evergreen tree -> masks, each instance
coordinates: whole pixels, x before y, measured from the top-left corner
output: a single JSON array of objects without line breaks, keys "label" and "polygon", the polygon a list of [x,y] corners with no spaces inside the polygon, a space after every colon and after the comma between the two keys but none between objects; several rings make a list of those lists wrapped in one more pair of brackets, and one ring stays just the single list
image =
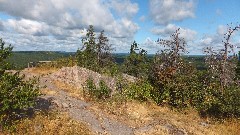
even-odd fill
[{"label": "evergreen tree", "polygon": [[10,55],[13,48],[12,48],[10,44],[10,46],[5,48],[5,46],[4,48],[5,43],[1,38],[0,41],[0,75],[1,77],[7,68],[8,64],[7,65],[6,60]]},{"label": "evergreen tree", "polygon": [[26,111],[29,107],[33,107],[35,103],[35,99],[40,95],[39,91],[39,87],[36,84],[36,80],[32,79],[34,80],[24,81],[24,80],[23,76],[20,76],[18,72],[14,74],[9,73],[4,71],[7,69],[8,62],[7,64],[6,60],[10,55],[12,53],[12,49],[13,49],[10,45],[7,47],[5,47],[5,42],[3,42],[1,38],[0,41],[0,128],[2,124],[3,128],[4,127],[15,120],[17,120],[15,119],[21,115],[18,114],[22,114],[26,112]]},{"label": "evergreen tree", "polygon": [[123,64],[124,68],[124,72],[128,74],[136,77],[145,78],[147,76],[149,65],[149,61],[147,57],[147,51],[143,50],[145,49],[138,48],[138,45],[135,40],[131,45],[130,51],[130,55],[126,57]]},{"label": "evergreen tree", "polygon": [[97,62],[96,55],[97,57],[96,48],[95,35],[93,26],[91,25],[90,25],[88,30],[87,31],[86,38],[85,36],[82,40],[83,45],[82,49],[77,51],[77,55],[78,65],[81,66],[82,66],[89,69],[96,70],[97,68]]},{"label": "evergreen tree", "polygon": [[240,79],[240,52],[239,50],[237,63],[236,70],[236,77],[239,81]]},{"label": "evergreen tree", "polygon": [[104,35],[104,31],[103,30],[97,38],[96,37],[93,26],[91,25],[90,25],[87,31],[86,38],[85,36],[82,40],[83,45],[82,49],[77,51],[77,56],[76,54],[78,66],[80,66],[99,72],[101,72],[103,68],[107,67],[112,64],[113,64],[113,58],[111,54],[112,49],[108,41],[109,41],[107,37]]}]

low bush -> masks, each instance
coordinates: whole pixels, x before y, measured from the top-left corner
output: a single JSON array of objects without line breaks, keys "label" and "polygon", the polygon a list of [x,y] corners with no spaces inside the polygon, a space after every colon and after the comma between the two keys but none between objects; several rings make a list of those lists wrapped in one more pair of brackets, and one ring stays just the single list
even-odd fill
[{"label": "low bush", "polygon": [[18,72],[14,74],[5,72],[6,68],[7,63],[5,61],[11,53],[12,49],[12,47],[4,47],[5,43],[1,40],[0,41],[0,64],[2,64],[0,70],[0,125],[1,123],[0,129],[2,126],[3,130],[6,126],[6,128],[12,124],[14,124],[15,120],[16,120],[22,117],[27,111],[30,107],[33,107],[35,103],[35,99],[40,95],[39,88],[37,85],[37,79],[34,79],[27,81],[24,80],[24,76],[20,76]]},{"label": "low bush", "polygon": [[140,81],[138,82],[137,82],[130,84],[125,88],[124,93],[128,98],[141,101],[146,101],[151,99],[151,91],[153,91],[153,86],[152,88],[151,84],[146,81]]},{"label": "low bush", "polygon": [[198,109],[201,115],[206,115],[211,117],[222,118],[235,117],[239,117],[240,115],[240,88],[237,86],[236,85],[230,86],[224,89],[224,93],[222,93],[218,90],[221,89],[220,84],[214,83],[216,84],[212,84],[206,88],[204,96],[204,98],[203,102],[199,102],[197,109]]},{"label": "low bush", "polygon": [[88,95],[91,97],[89,98],[104,99],[109,98],[111,93],[111,90],[106,84],[103,80],[100,80],[98,88],[95,84],[92,78],[88,78],[86,82],[86,91],[84,91],[85,95],[84,93],[85,96]]}]

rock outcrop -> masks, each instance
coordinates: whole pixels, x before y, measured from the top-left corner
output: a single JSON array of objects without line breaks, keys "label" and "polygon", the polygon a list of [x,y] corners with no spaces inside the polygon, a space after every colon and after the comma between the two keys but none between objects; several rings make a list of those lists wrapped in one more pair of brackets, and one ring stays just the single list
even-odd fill
[{"label": "rock outcrop", "polygon": [[[58,71],[52,74],[51,77],[55,80],[56,80],[69,84],[78,88],[82,88],[85,86],[87,79],[92,78],[94,83],[98,87],[100,80],[103,80],[109,88],[113,90],[113,91],[116,90],[116,85],[117,79],[106,75],[102,75],[98,73],[88,69],[76,66],[72,67],[64,67],[62,68]],[[125,74],[122,75],[123,79],[133,82],[137,79],[136,78]]]}]

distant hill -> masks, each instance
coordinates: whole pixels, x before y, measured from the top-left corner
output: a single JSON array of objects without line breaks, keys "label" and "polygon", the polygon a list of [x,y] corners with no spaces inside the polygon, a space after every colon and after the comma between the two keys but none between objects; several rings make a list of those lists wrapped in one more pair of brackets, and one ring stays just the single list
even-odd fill
[{"label": "distant hill", "polygon": [[8,61],[11,65],[11,69],[21,69],[26,68],[29,62],[46,61],[53,61],[61,58],[65,58],[75,54],[76,53],[70,52],[62,52],[44,51],[14,51],[11,56],[8,60]]},{"label": "distant hill", "polygon": [[[63,58],[65,58],[76,55],[75,54],[75,52],[71,52],[55,51],[14,51],[12,55],[8,60],[11,66],[11,69],[21,69],[26,68],[29,62],[46,61],[54,61]],[[187,60],[192,62],[197,68],[201,70],[206,68],[204,65],[204,56],[202,55],[186,55],[182,57]],[[124,62],[125,57],[129,55],[129,53],[114,53],[113,56],[115,60],[116,63],[121,64]],[[148,54],[148,57],[152,59],[155,56],[152,54]]]}]

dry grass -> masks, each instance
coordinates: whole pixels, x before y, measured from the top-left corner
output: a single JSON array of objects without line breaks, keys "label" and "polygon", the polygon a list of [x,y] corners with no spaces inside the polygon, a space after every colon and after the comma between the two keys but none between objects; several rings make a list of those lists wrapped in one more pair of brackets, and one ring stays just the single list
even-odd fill
[{"label": "dry grass", "polygon": [[45,75],[50,74],[57,71],[58,69],[59,68],[47,67],[48,68],[44,67],[36,67],[27,69],[24,69],[29,71],[27,72],[30,72],[34,74],[43,75]]},{"label": "dry grass", "polygon": [[224,134],[227,135],[239,135],[240,133],[240,120],[232,119],[233,120],[229,120],[222,123],[215,123],[212,127],[213,131],[212,134],[217,133],[224,135]]},{"label": "dry grass", "polygon": [[[48,115],[44,114],[39,114],[37,115],[33,118],[26,119],[22,121],[18,124],[16,126],[17,131],[12,134],[25,135],[36,135],[34,134],[41,135],[71,135],[75,134],[80,135],[91,135],[93,134],[88,128],[85,124],[75,121],[71,120],[66,113],[58,113],[54,112],[56,113],[49,113]],[[4,133],[7,134],[9,133]]]},{"label": "dry grass", "polygon": [[53,90],[51,90],[47,88],[42,88],[41,91],[42,94],[50,95],[53,96],[57,94],[57,92]]},{"label": "dry grass", "polygon": [[66,91],[64,92],[68,92],[69,96],[82,100],[84,100],[83,91],[82,89],[78,88],[75,87],[68,84],[64,83],[60,81],[55,81],[57,80],[53,81],[54,85],[58,87],[60,89]]},{"label": "dry grass", "polygon": [[[115,97],[107,101],[102,101],[92,102],[91,110],[96,114],[100,113],[103,109],[105,114],[113,119],[118,120],[132,127],[136,127],[136,128],[140,127],[144,125],[150,124],[154,121],[159,121],[163,123],[170,123],[175,126],[179,129],[185,129],[189,134],[204,135],[206,134],[211,135],[238,135],[240,132],[240,120],[231,120],[220,123],[216,122],[206,119],[200,118],[198,114],[195,110],[191,109],[179,112],[175,110],[173,110],[168,107],[158,106],[151,102],[143,102],[141,103],[137,101],[127,100],[121,96]],[[67,92],[73,97],[83,100],[85,99],[83,95],[82,91],[74,87],[58,81],[55,81],[54,84]],[[145,134],[168,134],[165,128],[161,125],[156,125],[150,130]]]},{"label": "dry grass", "polygon": [[239,135],[240,131],[240,120],[231,120],[220,123],[207,119],[203,119],[199,117],[198,113],[194,110],[190,109],[183,111],[179,112],[175,110],[172,110],[168,107],[163,107],[158,106],[153,103],[149,102],[145,102],[141,103],[137,101],[127,101],[126,103],[122,102],[121,104],[116,102],[109,103],[95,103],[93,109],[96,113],[100,110],[105,110],[105,112],[108,116],[118,120],[131,126],[136,128],[153,123],[153,121],[158,122],[158,124],[154,125],[152,129],[151,129],[145,133],[146,135],[155,134],[169,134],[164,127],[168,122],[173,125],[179,129],[185,129],[189,134],[200,135]]}]

